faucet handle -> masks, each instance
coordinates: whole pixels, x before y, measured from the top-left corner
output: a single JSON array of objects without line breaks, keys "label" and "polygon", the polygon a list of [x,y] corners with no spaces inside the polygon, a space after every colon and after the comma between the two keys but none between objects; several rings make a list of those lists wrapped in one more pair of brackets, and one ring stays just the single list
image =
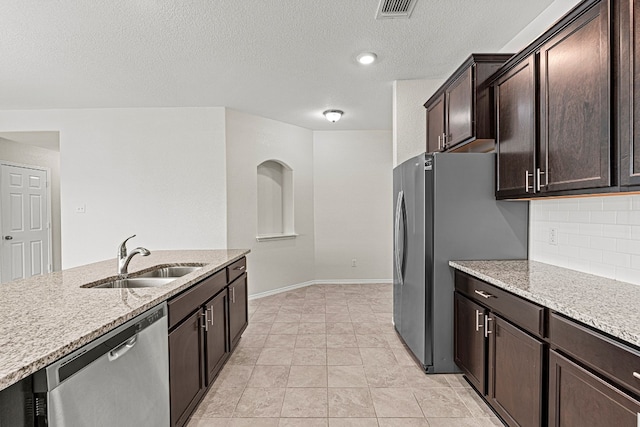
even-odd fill
[{"label": "faucet handle", "polygon": [[126,242],[131,239],[137,236],[135,234],[127,238],[119,245],[118,252],[118,256],[121,257],[126,257],[127,255]]}]

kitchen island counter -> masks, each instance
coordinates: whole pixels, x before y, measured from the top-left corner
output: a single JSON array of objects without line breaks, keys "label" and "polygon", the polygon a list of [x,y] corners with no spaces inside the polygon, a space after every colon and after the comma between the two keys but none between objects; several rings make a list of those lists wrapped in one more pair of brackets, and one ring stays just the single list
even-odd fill
[{"label": "kitchen island counter", "polygon": [[246,255],[250,251],[239,249],[224,250],[179,250],[153,251],[148,257],[134,256],[129,266],[129,274],[149,270],[156,266],[177,265],[203,265],[201,269],[159,287],[139,288],[87,288],[82,286],[109,278],[116,278],[117,261],[113,259],[70,269],[2,284],[0,288],[0,390],[4,389],[149,309],[159,304]]},{"label": "kitchen island counter", "polygon": [[640,303],[640,286],[534,261],[524,260],[506,260],[502,261],[450,261],[449,266],[531,301],[604,332],[612,336],[640,348],[640,328],[638,320],[638,307]]}]

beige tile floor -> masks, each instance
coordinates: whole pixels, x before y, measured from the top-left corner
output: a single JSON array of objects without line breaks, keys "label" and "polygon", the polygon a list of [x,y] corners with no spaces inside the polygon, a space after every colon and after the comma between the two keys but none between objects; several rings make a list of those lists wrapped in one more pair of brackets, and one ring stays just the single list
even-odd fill
[{"label": "beige tile floor", "polygon": [[363,285],[315,285],[255,300],[249,302],[249,325],[234,353],[192,417],[188,427],[216,426],[278,426],[381,427],[404,426],[420,427],[469,426],[502,426],[500,422],[460,375],[425,375],[417,366],[395,333],[392,323],[392,286],[387,284],[367,284]]}]

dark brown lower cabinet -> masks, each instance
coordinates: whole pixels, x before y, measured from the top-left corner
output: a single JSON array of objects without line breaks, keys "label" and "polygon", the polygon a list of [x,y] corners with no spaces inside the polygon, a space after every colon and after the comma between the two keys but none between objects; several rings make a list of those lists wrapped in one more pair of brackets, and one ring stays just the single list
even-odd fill
[{"label": "dark brown lower cabinet", "polygon": [[247,274],[244,273],[229,285],[228,289],[229,297],[229,334],[231,345],[231,349],[234,349],[248,324],[248,318],[247,305],[248,301],[247,286]]},{"label": "dark brown lower cabinet", "polygon": [[168,301],[169,323],[169,359],[171,422],[172,427],[179,427],[185,425],[206,391],[212,384],[233,350],[247,326],[247,286],[246,261],[243,257],[230,266],[207,277]]},{"label": "dark brown lower cabinet", "polygon": [[543,402],[543,367],[545,346],[542,342],[526,333],[499,316],[493,313],[488,318],[487,333],[489,337],[489,390],[487,398],[498,414],[511,425],[529,427],[541,426]]},{"label": "dark brown lower cabinet", "polygon": [[169,333],[170,367],[171,425],[175,426],[184,424],[206,390],[204,370],[204,337],[201,326],[201,311],[196,311],[181,324]]},{"label": "dark brown lower cabinet", "polygon": [[228,317],[227,292],[220,292],[218,295],[206,303],[207,319],[206,337],[207,385],[212,383],[226,360],[230,351],[227,335],[228,326],[227,321]]},{"label": "dark brown lower cabinet", "polygon": [[551,350],[549,357],[549,426],[576,427],[588,426],[593,427],[634,427],[640,424],[640,403],[607,382],[555,351]]},{"label": "dark brown lower cabinet", "polygon": [[481,393],[486,394],[486,341],[484,331],[484,320],[486,312],[485,308],[456,292],[454,296],[454,361],[462,370],[471,384]]}]

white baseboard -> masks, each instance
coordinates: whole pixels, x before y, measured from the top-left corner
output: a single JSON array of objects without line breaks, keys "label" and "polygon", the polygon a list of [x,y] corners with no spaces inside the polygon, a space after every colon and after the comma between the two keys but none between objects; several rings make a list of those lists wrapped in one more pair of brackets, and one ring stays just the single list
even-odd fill
[{"label": "white baseboard", "polygon": [[393,284],[392,280],[386,279],[328,279],[324,280],[313,280],[287,286],[267,291],[249,295],[247,299],[252,300],[257,299],[293,290],[318,284],[343,284],[347,285],[364,284]]}]

